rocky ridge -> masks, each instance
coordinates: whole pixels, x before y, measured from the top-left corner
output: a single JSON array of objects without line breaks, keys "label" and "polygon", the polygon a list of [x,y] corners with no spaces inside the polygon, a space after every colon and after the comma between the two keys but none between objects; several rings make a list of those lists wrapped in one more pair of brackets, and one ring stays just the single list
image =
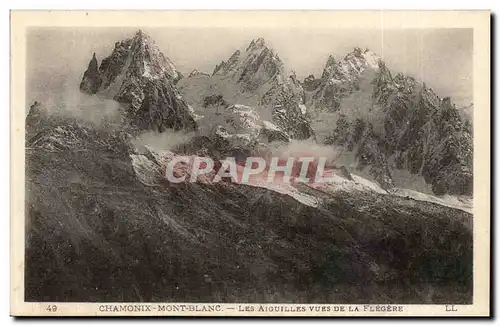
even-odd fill
[{"label": "rocky ridge", "polygon": [[[282,135],[283,130],[260,116],[252,107],[225,102],[214,96],[205,109],[216,108],[221,121],[213,125],[224,127],[226,135],[218,127],[211,137],[196,137],[173,148],[143,143],[131,133],[127,124],[86,124],[71,117],[44,112],[41,104],[34,103],[26,120],[26,197],[25,300],[29,302],[226,302],[279,303],[383,303],[472,304],[473,249],[472,215],[464,211],[386,193],[347,171],[325,188],[273,184],[265,186],[210,181],[170,183],[164,177],[166,163],[177,155],[211,155],[222,149],[217,140],[232,140],[234,135],[248,135],[258,138],[263,134]],[[142,61],[158,52],[150,50],[151,44],[140,31],[133,39],[118,42],[112,55],[104,60],[96,73],[97,59],[92,59],[82,82],[82,90],[98,96],[110,96],[124,103],[129,123],[143,123],[142,116],[134,114],[144,108],[151,123],[158,123],[165,128],[185,127],[184,112],[190,108],[176,92],[175,78],[167,66]],[[382,148],[377,138],[385,135],[369,122],[360,122],[356,132],[337,132],[335,142],[359,144],[365,137],[375,153]],[[427,90],[420,97],[431,115],[439,103],[440,121],[457,121],[450,101],[432,99],[433,94]],[[381,110],[390,110],[395,91],[381,86],[374,100]],[[458,131],[452,123],[441,131],[444,137]],[[350,130],[350,116],[346,117],[343,130]],[[409,123],[421,126],[427,123],[414,118]],[[256,40],[248,48],[253,51],[261,46]],[[307,114],[298,105],[295,114]],[[442,142],[442,150],[449,148],[450,142]],[[204,79],[208,76],[193,76],[185,79]],[[384,75],[381,80],[395,80]],[[362,181],[370,187],[359,187]],[[409,94],[416,94],[408,85]],[[163,113],[161,121],[155,116]]]},{"label": "rocky ridge", "polygon": [[97,60],[94,55],[90,62],[87,70],[84,75],[80,88],[84,92],[110,98],[127,105],[126,113],[134,124],[141,129],[150,129],[162,132],[168,128],[176,130],[196,130],[197,126],[193,113],[176,88],[175,85],[182,76],[169,59],[164,56],[151,38],[145,33],[140,30],[133,37],[116,43],[111,55],[104,59],[97,70]]},{"label": "rocky ridge", "polygon": [[354,48],[354,50],[346,55],[343,59],[337,62],[331,54],[328,58],[323,71],[321,79],[317,80],[309,78],[305,83],[311,88],[310,84],[315,84],[312,95],[309,100],[308,104],[318,110],[335,111],[339,109],[342,99],[359,89],[359,78],[366,70],[376,70],[380,59],[377,55],[368,49],[362,50],[359,48]]},{"label": "rocky ridge", "polygon": [[[293,139],[305,139],[314,138],[314,132],[310,126],[306,112],[302,87],[293,73],[287,77],[283,63],[276,52],[268,46],[262,37],[251,41],[245,49],[235,51],[228,60],[216,65],[210,81],[220,84],[231,84],[234,90],[229,96],[225,94],[211,94],[207,96],[222,96],[230,104],[239,104],[253,107],[257,111],[267,111],[273,123],[275,124]],[[256,94],[250,97],[245,94]],[[187,79],[183,84],[190,83]],[[235,98],[231,102],[230,98]]]},{"label": "rocky ridge", "polygon": [[[336,125],[330,136],[326,139],[326,143],[343,147],[348,151],[354,152],[357,161],[356,168],[360,170],[369,167],[369,172],[380,185],[390,190],[395,184],[392,174],[394,170],[404,170],[424,178],[425,182],[431,186],[434,193],[440,195],[445,194],[468,195],[472,194],[472,131],[468,122],[460,114],[449,98],[440,98],[432,89],[410,77],[399,73],[394,76],[382,60],[367,50],[363,52],[357,48],[340,62],[335,62],[331,56],[328,60],[322,78],[312,92],[311,105],[316,110],[328,110],[336,114]],[[312,79],[305,81],[311,85]]]}]

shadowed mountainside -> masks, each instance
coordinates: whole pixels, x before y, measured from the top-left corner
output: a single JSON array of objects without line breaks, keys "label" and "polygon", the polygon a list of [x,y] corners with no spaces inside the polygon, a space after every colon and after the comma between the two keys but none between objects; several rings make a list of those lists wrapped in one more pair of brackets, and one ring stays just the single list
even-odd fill
[{"label": "shadowed mountainside", "polygon": [[266,189],[223,182],[216,184],[194,183],[147,185],[140,182],[132,165],[131,154],[137,152],[127,140],[106,129],[97,129],[63,119],[45,129],[40,125],[37,132],[43,134],[35,144],[28,144],[26,180],[26,301],[164,301],[210,302],[435,303],[470,303],[472,298],[472,216],[462,211],[434,204],[369,192],[328,194],[311,188],[305,190],[324,200],[317,208],[305,205],[288,196]]},{"label": "shadowed mountainside", "polygon": [[309,110],[314,117],[312,125],[324,143],[342,147],[345,152],[351,153],[354,158],[349,164],[355,171],[367,170],[369,175],[385,189],[389,191],[401,182],[397,179],[398,171],[405,171],[414,176],[422,178],[436,195],[444,195],[471,196],[473,191],[473,179],[472,168],[473,149],[472,126],[470,120],[462,115],[449,97],[440,98],[431,88],[419,83],[413,78],[399,73],[394,75],[379,57],[367,49],[356,48],[338,62],[332,56],[327,61],[321,78],[308,77],[303,84],[306,91],[307,105],[313,108]]}]

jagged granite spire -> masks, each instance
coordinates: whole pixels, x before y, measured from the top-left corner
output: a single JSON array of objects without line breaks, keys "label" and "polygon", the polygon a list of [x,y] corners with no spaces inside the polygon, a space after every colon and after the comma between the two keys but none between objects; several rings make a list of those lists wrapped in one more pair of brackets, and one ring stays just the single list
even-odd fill
[{"label": "jagged granite spire", "polygon": [[247,48],[246,51],[253,51],[267,47],[264,38],[260,37],[251,41],[251,42]]},{"label": "jagged granite spire", "polygon": [[363,51],[357,46],[341,60],[337,62],[331,54],[328,58],[322,76],[321,81],[309,85],[315,87],[309,104],[321,110],[334,111],[338,110],[342,99],[355,91],[358,87],[358,82],[361,75],[367,70],[376,71],[378,68],[378,64],[380,57],[374,53],[368,50]]},{"label": "jagged granite spire", "polygon": [[[216,66],[210,79],[216,84],[229,84],[228,89],[236,90],[234,97],[241,101],[233,104],[243,104],[251,106],[265,107],[268,113],[271,113],[273,123],[286,132],[294,139],[307,139],[316,137],[306,116],[307,109],[304,103],[304,91],[294,72],[290,70],[286,70],[284,64],[276,53],[263,38],[259,37],[251,41],[239,50],[235,51],[229,58]],[[243,93],[256,95],[249,98],[240,97]],[[198,87],[189,87],[189,89],[199,89],[204,86]]]},{"label": "jagged granite spire", "polygon": [[330,66],[336,63],[336,61],[333,55],[329,55],[329,56],[326,63],[325,68]]},{"label": "jagged granite spire", "polygon": [[80,90],[87,93],[91,94],[95,94],[99,89],[101,85],[102,81],[98,68],[98,64],[95,53],[93,53],[93,56],[89,63],[88,67],[84,74],[82,81],[80,85]]},{"label": "jagged granite spire", "polygon": [[337,63],[333,55],[329,55],[329,56],[325,65],[321,78],[326,78],[330,75],[336,64]]},{"label": "jagged granite spire", "polygon": [[[335,64],[314,95],[319,99],[317,108],[323,106],[338,112],[339,118],[327,142],[343,147],[355,155],[358,169],[369,168],[369,173],[385,190],[396,186],[392,174],[393,170],[405,170],[415,175],[420,175],[437,195],[447,194],[468,195],[472,194],[472,139],[471,130],[462,118],[450,98],[440,98],[427,84],[418,82],[413,78],[400,73],[393,75],[385,63],[373,53],[357,48]],[[354,98],[365,99],[364,103],[359,100],[354,107],[351,102]]]},{"label": "jagged granite spire", "polygon": [[336,63],[337,63],[333,55],[329,55],[322,74],[322,78],[327,78]]},{"label": "jagged granite spire", "polygon": [[226,76],[231,76],[234,81],[239,84],[247,91],[254,91],[259,87],[266,83],[276,80],[283,83],[284,77],[284,65],[274,50],[267,46],[266,42],[262,37],[251,41],[244,51],[236,50],[227,61],[222,61],[215,69],[213,75]]},{"label": "jagged granite spire", "polygon": [[115,43],[115,47],[110,55],[102,61],[98,69],[95,54],[90,62],[81,84],[80,89],[85,92],[92,94],[98,93],[102,96],[114,99],[127,105],[127,114],[130,119],[131,124],[135,125],[142,129],[153,129],[161,132],[168,128],[193,130],[197,128],[192,111],[182,97],[174,85],[181,76],[170,60],[164,56],[150,36],[140,29],[133,37]]}]

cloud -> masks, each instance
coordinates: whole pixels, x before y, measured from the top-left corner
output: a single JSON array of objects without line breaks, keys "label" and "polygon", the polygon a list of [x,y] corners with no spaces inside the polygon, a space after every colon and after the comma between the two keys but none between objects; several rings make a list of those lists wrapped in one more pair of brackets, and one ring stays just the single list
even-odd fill
[{"label": "cloud", "polygon": [[145,145],[151,148],[156,151],[171,150],[182,144],[190,141],[196,134],[192,132],[188,133],[181,131],[174,131],[168,129],[162,133],[160,133],[153,131],[146,131],[142,133],[135,139],[131,142],[137,147],[143,145]]},{"label": "cloud", "polygon": [[[73,118],[81,122],[91,123],[96,126],[102,126],[105,122],[107,127],[111,123],[117,123],[121,121],[120,104],[114,100],[104,99],[98,96],[92,96],[81,92],[77,89],[72,91],[66,88],[58,93],[50,93],[45,96],[40,96],[35,100],[40,103],[40,107],[49,115],[60,115],[58,116]],[[29,106],[34,103],[28,103]]]}]

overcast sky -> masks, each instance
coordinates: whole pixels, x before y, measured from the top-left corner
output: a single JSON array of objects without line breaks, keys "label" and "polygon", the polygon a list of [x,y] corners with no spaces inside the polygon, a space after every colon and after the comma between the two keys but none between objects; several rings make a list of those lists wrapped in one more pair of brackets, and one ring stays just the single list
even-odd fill
[{"label": "overcast sky", "polygon": [[[211,73],[217,63],[226,59],[236,50],[247,46],[253,38],[264,37],[269,45],[274,48],[284,63],[286,68],[295,70],[298,76],[302,78],[310,74],[320,75],[329,54],[333,54],[338,60],[355,47],[368,48],[382,57],[391,71],[404,73],[424,81],[441,96],[451,96],[456,105],[463,106],[473,103],[472,92],[472,66],[473,44],[472,29],[347,30],[301,29],[281,29],[275,30],[200,28],[184,29],[161,28],[153,29],[141,28],[153,38],[165,55],[171,59],[180,71],[186,74],[195,69]],[[77,87],[92,55],[95,51],[99,62],[111,53],[115,42],[134,35],[135,29],[128,28],[57,28],[33,28],[28,32],[27,63],[28,100],[41,99],[49,93],[60,92]]]}]

